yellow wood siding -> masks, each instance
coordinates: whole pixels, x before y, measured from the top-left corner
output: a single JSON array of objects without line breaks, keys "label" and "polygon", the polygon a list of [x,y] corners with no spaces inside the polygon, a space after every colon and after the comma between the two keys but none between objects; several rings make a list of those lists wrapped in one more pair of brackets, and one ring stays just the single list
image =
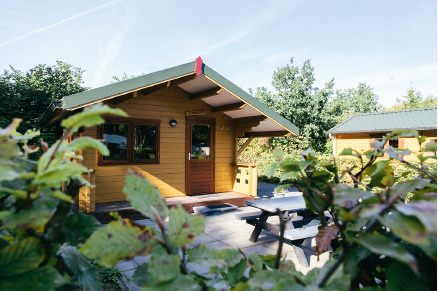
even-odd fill
[{"label": "yellow wood siding", "polygon": [[370,141],[369,134],[352,134],[348,135],[335,135],[336,156],[337,156],[342,152],[344,148],[352,148],[356,150],[364,152],[370,149]]},{"label": "yellow wood siding", "polygon": [[[233,123],[231,118],[222,113],[211,113],[210,106],[201,100],[190,100],[188,94],[177,86],[163,89],[152,94],[144,96],[139,93],[137,98],[132,98],[117,105],[112,105],[108,102],[109,106],[122,109],[128,113],[130,118],[155,119],[161,120],[160,129],[160,164],[128,165],[113,165],[97,166],[97,153],[93,150],[87,150],[83,152],[85,165],[95,170],[96,189],[95,194],[95,202],[97,203],[126,200],[122,191],[124,176],[129,168],[134,170],[146,176],[159,190],[161,195],[165,197],[185,196],[185,111],[204,109],[207,113],[201,117],[214,118],[216,121],[215,192],[227,192],[233,189],[232,168],[235,152],[235,139],[233,135]],[[84,130],[83,135],[97,137],[97,127]],[[174,118],[178,123],[176,127],[171,127],[168,122]]]},{"label": "yellow wood siding", "polygon": [[[371,140],[369,136],[374,133],[362,133],[360,134],[349,134],[335,135],[334,146],[335,144],[335,153],[337,157],[340,154],[344,148],[348,148],[350,147],[356,150],[362,151],[366,151],[370,149],[370,142]],[[420,148],[417,139],[414,137],[404,137],[402,143],[400,140],[398,145],[405,149],[408,149],[415,153],[419,152]],[[426,136],[426,143],[434,139],[437,139],[437,131],[422,131],[418,134]]]}]

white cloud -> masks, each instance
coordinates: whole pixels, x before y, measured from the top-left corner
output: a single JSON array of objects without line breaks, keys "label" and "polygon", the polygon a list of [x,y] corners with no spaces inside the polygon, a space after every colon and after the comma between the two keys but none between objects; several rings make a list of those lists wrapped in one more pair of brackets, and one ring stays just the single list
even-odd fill
[{"label": "white cloud", "polygon": [[50,25],[39,28],[31,31],[2,43],[0,43],[0,48],[6,47],[28,38],[29,37],[38,33],[40,33],[58,26],[67,22],[73,21],[74,20],[78,18],[89,14],[112,5],[122,0],[113,0],[113,1],[103,4],[80,13],[62,20]]},{"label": "white cloud", "polygon": [[105,28],[105,30],[101,37],[99,44],[99,51],[97,63],[94,73],[94,78],[92,87],[97,87],[103,85],[103,80],[108,67],[120,51],[122,46],[124,37],[129,31],[134,23],[135,17],[135,11],[129,2],[122,7],[114,6],[111,15]]},{"label": "white cloud", "polygon": [[261,11],[257,15],[252,15],[246,16],[249,20],[245,22],[235,23],[233,28],[237,28],[227,37],[218,41],[215,45],[211,45],[209,42],[208,48],[205,49],[203,53],[204,55],[208,55],[213,53],[233,43],[238,41],[244,37],[273,22],[278,20],[282,16],[286,15],[301,5],[305,0],[285,1],[287,0],[272,0],[268,2],[266,7],[261,7]]}]

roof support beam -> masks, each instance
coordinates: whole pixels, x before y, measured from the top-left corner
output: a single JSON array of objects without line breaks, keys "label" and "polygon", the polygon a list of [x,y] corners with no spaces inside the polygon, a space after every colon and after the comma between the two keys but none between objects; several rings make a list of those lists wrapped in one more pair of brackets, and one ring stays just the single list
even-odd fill
[{"label": "roof support beam", "polygon": [[237,118],[232,121],[236,124],[243,123],[252,123],[259,122],[263,121],[267,119],[267,117],[263,115],[257,115],[259,116],[254,116],[238,118]]},{"label": "roof support beam", "polygon": [[221,87],[214,87],[216,88],[209,89],[205,91],[200,92],[195,94],[192,94],[190,97],[190,99],[199,99],[214,96],[221,94],[223,90]]},{"label": "roof support beam", "polygon": [[223,112],[228,111],[239,110],[244,108],[248,105],[247,104],[243,102],[239,102],[237,103],[229,104],[221,106],[213,107],[212,108],[212,112]]},{"label": "roof support beam", "polygon": [[132,98],[136,98],[139,94],[139,93],[144,96],[158,91],[162,89],[171,87],[176,86],[194,79],[198,76],[195,74],[191,74],[186,76],[176,79],[157,84],[151,86],[146,88],[119,96],[112,99],[111,100],[112,104],[115,105],[119,104]]},{"label": "roof support beam", "polygon": [[252,134],[245,142],[239,150],[237,151],[236,158],[237,159],[242,153],[251,142],[254,138],[254,137]]},{"label": "roof support beam", "polygon": [[286,131],[269,131],[265,132],[247,132],[243,135],[244,139],[246,137],[281,137],[285,136],[290,135],[290,132]]}]

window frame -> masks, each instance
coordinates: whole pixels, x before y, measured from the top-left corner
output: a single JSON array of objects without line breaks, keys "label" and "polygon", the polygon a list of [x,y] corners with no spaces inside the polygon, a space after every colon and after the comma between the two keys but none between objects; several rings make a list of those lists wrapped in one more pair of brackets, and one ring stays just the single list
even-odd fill
[{"label": "window frame", "polygon": [[[105,123],[106,124],[128,124],[127,137],[127,160],[104,160],[103,154],[102,156],[99,152],[98,157],[98,166],[113,165],[120,165],[143,164],[160,164],[160,120],[154,119],[123,118],[110,118],[106,117],[104,125],[99,126],[98,133],[98,137],[103,140],[104,128]],[[134,129],[136,125],[145,125],[156,126],[156,139],[155,143],[156,149],[156,158],[152,160],[134,160],[134,148],[135,144]]]}]

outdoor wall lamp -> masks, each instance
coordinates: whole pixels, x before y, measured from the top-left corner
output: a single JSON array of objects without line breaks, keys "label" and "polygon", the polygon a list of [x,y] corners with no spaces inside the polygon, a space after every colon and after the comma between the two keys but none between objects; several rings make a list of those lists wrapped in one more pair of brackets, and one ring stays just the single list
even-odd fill
[{"label": "outdoor wall lamp", "polygon": [[171,127],[175,127],[177,124],[177,120],[173,119],[169,121],[169,123]]}]

